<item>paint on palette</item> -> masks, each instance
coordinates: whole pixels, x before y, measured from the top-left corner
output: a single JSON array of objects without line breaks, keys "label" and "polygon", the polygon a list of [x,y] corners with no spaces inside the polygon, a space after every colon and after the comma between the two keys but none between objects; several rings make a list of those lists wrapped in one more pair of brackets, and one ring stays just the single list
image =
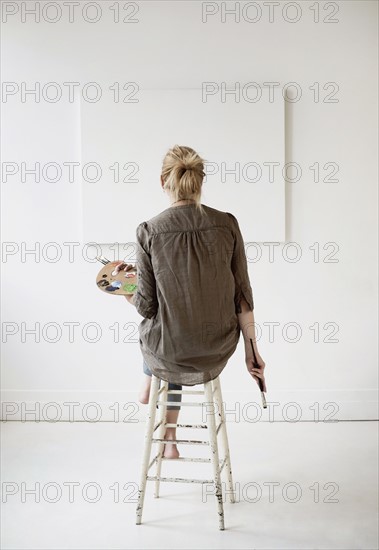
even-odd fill
[{"label": "paint on palette", "polygon": [[120,289],[122,285],[121,282],[117,281],[113,281],[110,286],[108,286],[104,289],[107,291],[112,292]]},{"label": "paint on palette", "polygon": [[134,292],[137,287],[137,285],[135,284],[126,284],[123,286],[123,290],[125,290],[127,292]]}]

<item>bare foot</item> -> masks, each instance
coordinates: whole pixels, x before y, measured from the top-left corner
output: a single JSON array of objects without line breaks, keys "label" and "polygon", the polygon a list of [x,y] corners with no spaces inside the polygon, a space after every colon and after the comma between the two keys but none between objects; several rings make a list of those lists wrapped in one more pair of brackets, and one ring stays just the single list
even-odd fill
[{"label": "bare foot", "polygon": [[[175,443],[168,443],[164,445],[163,457],[167,458],[179,458],[180,454]],[[170,440],[175,440],[177,435],[168,429],[167,430],[164,439],[169,441]]]},{"label": "bare foot", "polygon": [[145,375],[145,379],[143,385],[139,394],[139,401],[143,404],[148,404],[149,400],[150,391],[151,383],[151,376],[147,375]]}]

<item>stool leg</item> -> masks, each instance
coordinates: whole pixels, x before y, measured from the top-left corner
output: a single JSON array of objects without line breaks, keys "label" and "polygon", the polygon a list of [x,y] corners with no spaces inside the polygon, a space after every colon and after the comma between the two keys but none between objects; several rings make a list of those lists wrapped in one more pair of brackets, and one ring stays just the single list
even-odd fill
[{"label": "stool leg", "polygon": [[215,488],[217,501],[219,520],[219,529],[224,531],[224,518],[223,501],[220,472],[220,466],[216,433],[215,412],[215,403],[213,397],[211,382],[206,382],[204,386],[206,402],[210,405],[212,409],[208,416],[207,422],[209,429],[209,439],[211,450],[211,459],[213,468]]},{"label": "stool leg", "polygon": [[138,500],[136,512],[136,523],[137,525],[141,524],[144,499],[146,488],[148,469],[152,444],[152,438],[156,414],[156,405],[158,393],[159,380],[156,376],[152,375],[152,379],[149,398],[148,410],[146,422],[144,445],[142,464],[142,469],[140,481],[140,487],[138,493]]},{"label": "stool leg", "polygon": [[213,380],[213,384],[215,400],[217,404],[218,408],[218,413],[220,421],[222,424],[220,429],[221,433],[224,454],[226,459],[225,464],[227,475],[227,479],[229,499],[231,503],[235,503],[235,495],[232,476],[232,472],[231,463],[226,424],[224,407],[222,397],[221,386],[219,376]]},{"label": "stool leg", "polygon": [[[159,421],[162,422],[158,429],[158,434],[157,438],[163,439],[165,434],[166,416],[167,405],[162,405],[159,407],[160,411],[158,413]],[[161,473],[162,459],[164,448],[164,442],[159,442],[157,445],[157,449],[158,457],[157,455],[156,477],[160,477]],[[163,380],[162,379],[163,385],[162,383],[163,390],[160,395],[162,396],[162,401],[167,401],[168,395],[167,393],[168,389],[168,382]],[[156,479],[155,484],[154,498],[159,498],[160,481]]]}]

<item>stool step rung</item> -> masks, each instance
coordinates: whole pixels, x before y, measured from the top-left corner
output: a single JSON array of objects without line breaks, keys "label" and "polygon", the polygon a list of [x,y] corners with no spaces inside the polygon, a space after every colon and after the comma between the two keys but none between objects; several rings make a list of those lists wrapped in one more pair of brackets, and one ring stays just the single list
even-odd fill
[{"label": "stool step rung", "polygon": [[167,390],[167,393],[170,394],[177,394],[194,395],[203,395],[204,393],[204,391],[192,390]]},{"label": "stool step rung", "polygon": [[207,463],[211,462],[211,459],[209,458],[188,457],[169,458],[164,456],[163,455],[162,460],[167,460],[171,461],[174,460],[181,461],[198,462],[202,462]]},{"label": "stool step rung", "polygon": [[181,406],[200,406],[207,405],[210,403],[206,402],[189,402],[183,401],[179,402],[167,401],[160,401],[160,400],[156,402],[156,404],[157,406],[162,405],[172,405],[170,406],[177,405],[178,407]]},{"label": "stool step rung", "polygon": [[209,427],[205,424],[187,424],[169,423],[165,423],[165,426],[169,428],[179,427],[186,428],[207,428]]},{"label": "stool step rung", "polygon": [[[170,458],[162,456],[161,460],[168,460],[172,461],[173,460],[182,461],[195,462],[210,463],[212,459],[208,458],[188,457],[186,457]],[[152,459],[149,464],[147,468],[148,472],[154,464],[157,463],[161,453],[157,453]]]},{"label": "stool step rung", "polygon": [[209,441],[197,440],[182,440],[174,439],[176,440],[171,440],[156,438],[152,438],[151,441],[154,442],[172,443],[179,444],[186,444],[209,445]]},{"label": "stool step rung", "polygon": [[151,481],[173,482],[179,482],[179,483],[183,482],[192,483],[207,483],[214,484],[214,480],[213,479],[207,480],[209,479],[199,479],[177,478],[169,478],[157,476],[147,476],[146,480]]},{"label": "stool step rung", "polygon": [[[210,463],[212,459],[208,458],[190,457],[186,457],[170,458],[162,456],[161,460],[178,461],[198,462],[205,463]],[[147,471],[149,471],[153,464],[157,462],[159,458],[160,454],[158,452],[151,461],[148,466]],[[226,462],[226,456],[223,460],[221,459],[219,460],[220,466],[220,474]]]}]

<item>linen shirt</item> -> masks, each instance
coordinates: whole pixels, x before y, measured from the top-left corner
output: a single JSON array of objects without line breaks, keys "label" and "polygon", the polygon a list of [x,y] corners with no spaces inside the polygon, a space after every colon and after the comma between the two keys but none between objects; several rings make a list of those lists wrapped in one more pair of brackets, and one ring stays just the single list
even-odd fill
[{"label": "linen shirt", "polygon": [[149,220],[140,223],[136,230],[136,243],[137,289],[134,295],[134,304],[139,314],[144,318],[139,326],[139,344],[144,360],[154,375],[171,383],[191,386],[208,382],[220,374],[237,347],[241,332],[237,314],[241,312],[240,302],[243,297],[252,311],[254,307],[252,290],[249,278],[243,238],[236,218],[233,214],[215,209],[203,204],[204,216],[198,211],[195,203],[168,208]]}]

